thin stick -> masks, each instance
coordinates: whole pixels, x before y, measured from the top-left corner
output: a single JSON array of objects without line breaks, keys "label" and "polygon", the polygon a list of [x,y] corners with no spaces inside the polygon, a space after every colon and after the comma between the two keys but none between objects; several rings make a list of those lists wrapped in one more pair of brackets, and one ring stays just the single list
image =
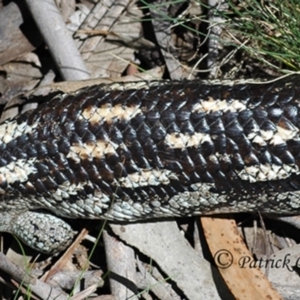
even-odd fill
[{"label": "thin stick", "polygon": [[54,60],[64,80],[80,80],[89,79],[89,74],[86,68],[78,50],[71,36],[67,29],[60,13],[53,0],[42,1],[38,0],[26,0],[27,5],[45,41],[48,46]]}]

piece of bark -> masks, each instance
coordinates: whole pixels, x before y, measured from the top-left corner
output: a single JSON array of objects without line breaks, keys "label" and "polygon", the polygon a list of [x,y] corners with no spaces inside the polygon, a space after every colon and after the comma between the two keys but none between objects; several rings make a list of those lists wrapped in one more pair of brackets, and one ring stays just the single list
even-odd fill
[{"label": "piece of bark", "polygon": [[140,289],[146,291],[150,290],[151,292],[155,294],[158,299],[171,300],[180,299],[178,295],[174,295],[174,290],[173,292],[169,286],[168,288],[169,283],[165,280],[161,274],[159,274],[161,279],[157,280],[153,274],[155,270],[156,276],[158,272],[157,269],[152,266],[151,270],[151,274],[143,265],[138,259],[137,262],[137,266],[140,272],[137,273],[137,284],[139,288]]},{"label": "piece of bark", "polygon": [[241,265],[243,259],[248,258],[254,260],[250,252],[247,248],[242,239],[234,220],[222,218],[201,217],[201,221],[204,231],[205,236],[216,265],[230,290],[236,299],[282,299],[281,297],[259,268],[255,267]]},{"label": "piece of bark", "polygon": [[127,246],[112,236],[105,230],[103,233],[103,238],[105,246],[107,263],[108,268],[109,272],[110,282],[111,291],[114,296],[116,300],[120,300],[132,298],[138,294],[136,283],[136,276],[135,255],[133,249]]},{"label": "piece of bark", "polygon": [[159,266],[169,279],[176,283],[177,287],[182,291],[189,300],[198,299],[220,299],[212,276],[210,264],[205,260],[201,258],[182,235],[178,229],[176,222],[172,221],[162,221],[157,223],[150,223],[119,225],[111,224],[114,233],[127,243],[137,248],[143,253],[154,260]]},{"label": "piece of bark", "polygon": [[131,62],[134,56],[134,49],[126,45],[120,37],[128,36],[135,41],[139,38],[141,30],[141,24],[138,22],[132,22],[132,19],[138,19],[142,17],[138,8],[135,4],[128,0],[120,0],[116,1],[110,0],[106,0],[97,3],[86,18],[78,31],[77,36],[80,36],[80,40],[77,43],[90,73],[92,78],[105,77],[120,77]]},{"label": "piece of bark", "polygon": [[22,1],[18,1],[17,4],[15,2],[11,2],[5,6],[0,10],[0,42],[0,66],[8,62],[13,60],[23,54],[29,52],[33,50],[42,43],[42,39],[38,30],[36,26],[30,16],[25,6]]}]

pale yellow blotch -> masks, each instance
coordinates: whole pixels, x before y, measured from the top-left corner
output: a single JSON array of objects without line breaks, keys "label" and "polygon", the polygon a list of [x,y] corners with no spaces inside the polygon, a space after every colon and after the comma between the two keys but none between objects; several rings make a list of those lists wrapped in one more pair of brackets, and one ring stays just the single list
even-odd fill
[{"label": "pale yellow blotch", "polygon": [[22,182],[24,182],[28,180],[28,175],[37,173],[37,170],[34,165],[34,159],[30,159],[26,160],[25,159],[22,159],[15,161],[8,164],[6,166],[0,167],[0,181],[2,182],[6,181],[9,185],[17,181]]},{"label": "pale yellow blotch", "polygon": [[78,155],[80,159],[84,160],[86,159],[91,160],[94,158],[101,158],[105,156],[103,155],[110,154],[116,154],[116,150],[119,146],[119,145],[112,142],[113,141],[108,141],[98,140],[97,142],[93,143],[73,144],[70,148],[70,153],[66,156],[69,158],[75,158],[75,161],[78,161],[76,155]]},{"label": "pale yellow blotch", "polygon": [[[260,136],[259,135],[255,135],[255,137],[253,139],[253,143],[257,143],[258,144],[261,146],[266,146],[267,144],[264,139]],[[249,135],[248,138],[250,139]]]},{"label": "pale yellow blotch", "polygon": [[293,127],[291,130],[286,129],[279,126],[277,126],[278,133],[284,141],[290,140],[292,139],[298,134],[299,130],[294,126]]},{"label": "pale yellow blotch", "polygon": [[273,138],[274,132],[270,130],[266,131],[262,130],[260,131],[261,133],[261,135],[264,140],[267,141],[271,140]]},{"label": "pale yellow blotch", "polygon": [[264,145],[263,141],[269,142],[270,144],[274,145],[278,145],[283,144],[287,141],[291,140],[299,135],[299,131],[294,125],[294,128],[290,130],[278,126],[276,127],[277,131],[267,130],[262,130],[252,133],[248,134],[248,138],[254,142],[259,144],[260,145]]},{"label": "pale yellow blotch", "polygon": [[205,142],[211,142],[211,138],[209,134],[201,133],[197,132],[192,135],[183,134],[181,133],[177,133],[167,134],[165,138],[165,143],[169,145],[171,147],[177,149],[183,149],[187,147],[196,147]]},{"label": "pale yellow blotch", "polygon": [[29,126],[26,122],[24,123],[18,124],[17,121],[10,121],[10,120],[0,125],[0,145],[1,143],[1,142],[8,143],[14,139],[24,134],[29,133],[39,125],[36,123],[31,126]]},{"label": "pale yellow blotch", "polygon": [[201,100],[196,104],[192,110],[192,112],[200,113],[201,112],[209,113],[218,111],[227,112],[238,112],[247,109],[246,105],[240,101],[237,100],[229,101],[218,99],[214,99],[210,97],[209,96],[208,100]]},{"label": "pale yellow blotch", "polygon": [[106,122],[110,124],[114,122],[114,120],[118,119],[130,121],[129,120],[142,113],[140,108],[137,106],[123,106],[119,104],[112,106],[112,104],[111,103],[107,103],[98,108],[89,108],[85,109],[82,113],[83,117],[87,119],[92,125],[95,124],[99,123]]}]

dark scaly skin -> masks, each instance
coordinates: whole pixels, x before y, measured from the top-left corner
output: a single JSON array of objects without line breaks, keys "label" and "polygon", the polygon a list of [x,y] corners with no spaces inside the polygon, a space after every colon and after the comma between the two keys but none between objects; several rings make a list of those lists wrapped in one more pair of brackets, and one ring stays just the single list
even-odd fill
[{"label": "dark scaly skin", "polygon": [[[4,175],[0,179],[0,210],[13,214],[27,210],[46,209],[58,215],[73,218],[105,218],[115,220],[143,220],[147,218],[216,213],[221,212],[257,211],[298,214],[300,209],[300,184],[298,170],[299,166],[300,141],[298,133],[280,142],[276,141],[262,146],[249,137],[254,130],[276,133],[278,126],[288,131],[300,128],[299,113],[299,94],[298,77],[294,76],[271,83],[226,85],[220,84],[201,84],[197,81],[158,83],[147,88],[118,90],[102,85],[82,89],[74,94],[58,97],[34,110],[16,118],[17,124],[37,125],[32,129],[10,141],[0,143],[0,169],[16,161],[22,163],[30,161],[36,171],[28,175],[28,180],[8,183]],[[284,178],[269,177],[262,181],[242,179],[239,173],[250,166],[287,166],[295,168]],[[138,187],[122,186],[119,182],[130,175],[140,173],[145,170],[172,173],[167,184],[151,184]],[[82,111],[90,111],[95,107],[102,107],[106,104],[123,107],[125,112],[129,108],[136,108],[140,111],[128,119],[113,117],[107,121],[104,117],[92,122]],[[201,99],[205,101],[220,99],[229,102],[236,100],[246,108],[236,111],[192,112]],[[166,142],[166,137],[175,133],[190,137],[196,134],[202,134],[210,137],[207,141],[183,147],[179,146],[174,147]],[[91,154],[70,156],[71,146],[84,144],[99,149]],[[60,199],[54,196],[58,189],[67,182],[74,188],[74,192]],[[103,154],[103,148],[96,145],[98,141],[120,145],[112,151]],[[114,204],[120,209],[119,213],[112,212]],[[178,194],[183,202],[178,202]],[[198,202],[197,196],[204,199]],[[97,200],[87,201],[90,197]],[[138,208],[133,208],[134,204],[138,204]],[[170,204],[171,199],[177,203]]]}]

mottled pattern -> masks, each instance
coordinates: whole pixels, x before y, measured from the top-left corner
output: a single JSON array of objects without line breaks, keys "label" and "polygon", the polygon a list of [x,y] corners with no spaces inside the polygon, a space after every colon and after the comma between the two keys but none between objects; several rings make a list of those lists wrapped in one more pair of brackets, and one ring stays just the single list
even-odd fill
[{"label": "mottled pattern", "polygon": [[296,85],[297,78],[293,77],[269,84],[208,85],[197,82],[172,82],[161,85],[157,83],[137,89],[126,88],[122,90],[99,85],[83,89],[74,94],[56,98],[33,111],[7,121],[0,126],[0,211],[47,208],[56,214],[67,217],[105,218],[117,220],[132,220],[153,217],[234,211],[296,212],[300,209],[299,186],[299,154],[300,150],[299,127],[299,89]]},{"label": "mottled pattern", "polygon": [[57,215],[72,218],[86,218],[120,220],[143,220],[147,218],[228,212],[255,211],[282,213],[300,213],[300,158],[299,112],[300,88],[297,83],[299,78],[294,76],[271,83],[209,84],[197,81],[140,83],[138,90],[134,84],[100,85],[82,89],[72,94],[55,97],[49,102],[12,120],[5,121],[0,127],[0,211],[15,214],[29,210],[47,209]]}]

